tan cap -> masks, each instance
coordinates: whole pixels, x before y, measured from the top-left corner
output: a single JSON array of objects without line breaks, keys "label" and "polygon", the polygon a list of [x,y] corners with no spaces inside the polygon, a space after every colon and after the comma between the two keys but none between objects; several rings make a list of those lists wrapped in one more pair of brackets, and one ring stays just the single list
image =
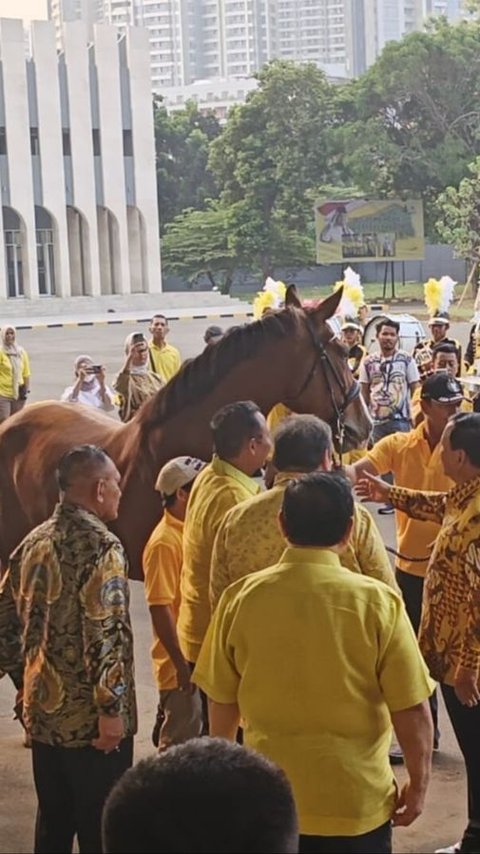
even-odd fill
[{"label": "tan cap", "polygon": [[173,495],[177,490],[191,482],[205,467],[207,463],[197,458],[189,456],[181,456],[172,459],[164,465],[160,471],[155,485],[155,489],[165,495]]}]

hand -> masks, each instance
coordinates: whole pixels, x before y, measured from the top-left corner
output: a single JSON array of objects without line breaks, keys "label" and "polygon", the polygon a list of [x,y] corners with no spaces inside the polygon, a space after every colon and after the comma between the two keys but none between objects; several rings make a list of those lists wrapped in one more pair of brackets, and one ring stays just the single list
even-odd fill
[{"label": "hand", "polygon": [[78,380],[82,383],[86,381],[88,374],[88,372],[83,368],[79,368],[77,374],[78,372]]},{"label": "hand", "polygon": [[480,694],[478,688],[478,674],[476,670],[472,670],[461,666],[459,666],[456,671],[454,687],[455,693],[459,701],[464,705],[469,707],[473,707],[477,705],[480,699]]},{"label": "hand", "polygon": [[388,503],[390,499],[391,486],[385,482],[380,478],[373,475],[368,472],[364,472],[362,476],[355,485],[355,493],[364,500],[373,501],[379,503]]},{"label": "hand", "polygon": [[403,786],[397,796],[397,799],[392,817],[392,823],[394,827],[401,826],[409,826],[419,817],[423,810],[425,796],[425,792],[412,787],[411,783],[407,782]]},{"label": "hand", "polygon": [[100,715],[98,719],[98,724],[99,738],[92,740],[92,746],[96,749],[109,753],[116,749],[124,736],[123,719],[119,716]]},{"label": "hand", "polygon": [[188,663],[184,661],[184,662],[176,667],[177,682],[178,690],[193,694],[195,690],[195,685],[191,681],[191,672]]},{"label": "hand", "polygon": [[102,366],[98,374],[97,373],[97,377],[99,384],[102,388],[105,386],[106,380],[106,371],[104,366]]}]

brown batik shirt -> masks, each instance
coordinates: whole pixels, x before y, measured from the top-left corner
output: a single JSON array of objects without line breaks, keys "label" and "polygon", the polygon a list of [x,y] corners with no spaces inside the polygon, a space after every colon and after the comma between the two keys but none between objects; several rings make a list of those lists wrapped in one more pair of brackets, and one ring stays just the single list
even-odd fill
[{"label": "brown batik shirt", "polygon": [[0,588],[0,674],[9,673],[18,688],[23,686],[24,718],[27,729],[33,739],[55,746],[80,747],[88,745],[98,734],[98,715],[121,715],[126,737],[136,732],[136,707],[134,686],[133,639],[129,613],[129,595],[126,554],[119,540],[97,516],[80,507],[65,502],[58,504],[51,518],[32,531],[13,553]]}]

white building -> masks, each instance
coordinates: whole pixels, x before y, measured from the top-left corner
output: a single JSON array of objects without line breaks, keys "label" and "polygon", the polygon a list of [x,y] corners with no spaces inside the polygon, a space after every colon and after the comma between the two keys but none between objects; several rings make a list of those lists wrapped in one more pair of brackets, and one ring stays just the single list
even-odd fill
[{"label": "white building", "polygon": [[0,58],[3,85],[0,90],[0,235],[0,298],[55,296],[59,297],[161,292],[153,123],[147,34],[133,27],[120,39],[115,28],[102,25],[95,26],[93,43],[89,42],[86,25],[79,21],[64,24],[64,52],[57,57],[54,25],[49,22],[33,22],[31,30],[31,55],[25,59],[22,21],[0,18]]}]

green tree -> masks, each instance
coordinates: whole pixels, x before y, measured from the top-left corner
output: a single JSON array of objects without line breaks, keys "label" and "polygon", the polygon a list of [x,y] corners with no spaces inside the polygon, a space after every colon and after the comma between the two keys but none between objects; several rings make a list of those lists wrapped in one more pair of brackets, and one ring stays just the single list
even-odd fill
[{"label": "green tree", "polygon": [[476,274],[480,260],[480,156],[467,167],[471,177],[466,177],[461,180],[457,188],[450,186],[440,195],[437,204],[437,208],[439,215],[436,226],[441,239],[454,247],[456,254],[468,261],[471,265],[471,271],[467,281],[473,285],[474,296],[476,289]]},{"label": "green tree", "polygon": [[220,125],[213,113],[205,115],[199,112],[197,105],[193,102],[188,102],[183,110],[169,114],[158,97],[154,103],[154,120],[157,175],[157,187],[161,234],[164,230],[166,225],[186,208],[204,209],[208,200],[216,198],[218,192],[214,178],[208,166],[210,144],[221,132]]},{"label": "green tree", "polygon": [[431,24],[427,32],[412,34],[398,42],[388,44],[377,61],[363,77],[338,91],[338,115],[336,127],[331,131],[331,143],[337,152],[335,164],[343,180],[353,182],[366,192],[384,197],[390,195],[421,195],[426,203],[427,231],[434,235],[435,199],[446,186],[456,185],[467,172],[467,164],[480,153],[480,111],[478,99],[480,88],[480,24],[474,20],[450,26],[443,18]]},{"label": "green tree", "polygon": [[229,211],[222,208],[217,204],[213,204],[203,211],[188,209],[167,224],[162,242],[162,266],[165,272],[183,277],[192,285],[202,276],[206,276],[212,285],[227,294],[230,290],[234,271],[241,261],[230,246],[229,229]]},{"label": "green tree", "polygon": [[221,135],[212,143],[209,165],[221,190],[220,197],[223,206],[229,208],[230,242],[235,254],[248,258],[252,268],[261,270],[264,276],[271,274],[274,266],[286,264],[290,266],[313,264],[314,260],[314,241],[311,229],[313,218],[312,194],[315,187],[326,181],[329,174],[327,129],[333,125],[335,114],[334,90],[320,70],[312,64],[300,65],[282,61],[275,61],[265,66],[258,74],[259,88],[250,95],[245,105],[234,108]]}]

